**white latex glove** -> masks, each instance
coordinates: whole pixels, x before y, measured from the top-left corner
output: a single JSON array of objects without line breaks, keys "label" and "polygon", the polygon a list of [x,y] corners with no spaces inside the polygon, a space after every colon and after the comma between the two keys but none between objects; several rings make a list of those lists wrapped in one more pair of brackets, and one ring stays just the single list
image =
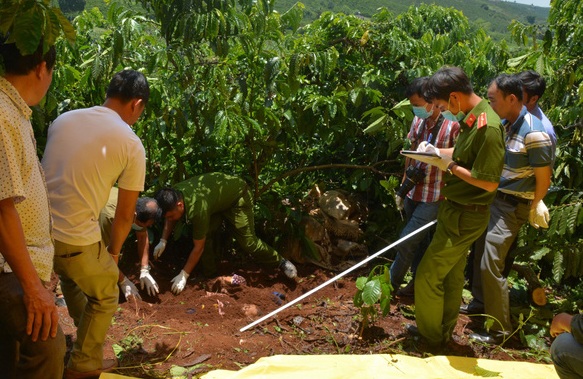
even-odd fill
[{"label": "white latex glove", "polygon": [[536,207],[530,208],[529,218],[529,222],[533,227],[538,229],[540,227],[545,228],[549,227],[548,223],[550,219],[550,215],[549,214],[548,209],[542,200],[537,203]]},{"label": "white latex glove", "polygon": [[140,279],[141,289],[144,290],[144,286],[146,288],[147,292],[150,296],[154,296],[159,293],[159,288],[156,282],[150,274],[149,271],[149,267],[142,267],[140,273]]},{"label": "white latex glove", "polygon": [[189,276],[184,270],[180,270],[182,271],[175,277],[170,281],[174,284],[172,284],[172,288],[171,289],[174,294],[177,295],[185,288],[186,282]]},{"label": "white latex glove", "polygon": [[[444,155],[439,157],[420,155],[412,153],[405,153],[401,152],[401,154],[411,158],[415,160],[429,164],[437,167],[443,171],[446,171],[451,163],[453,162],[452,158],[446,155]],[[436,149],[438,152],[438,148],[433,148]],[[431,152],[426,150],[425,152]]]},{"label": "white latex glove", "polygon": [[141,297],[135,285],[126,277],[125,276],[123,280],[119,285],[124,296],[127,301],[129,297],[129,296],[133,296],[141,300]]},{"label": "white latex glove", "polygon": [[395,195],[395,202],[396,206],[399,211],[403,211],[404,207],[404,199],[398,195]]},{"label": "white latex glove", "polygon": [[154,249],[153,256],[156,261],[160,256],[161,256],[164,251],[166,247],[167,241],[164,239],[160,239],[159,243],[158,243]]},{"label": "white latex glove", "polygon": [[426,141],[422,141],[419,145],[416,151],[421,152],[433,153],[439,156],[440,156],[440,151],[438,148]]}]

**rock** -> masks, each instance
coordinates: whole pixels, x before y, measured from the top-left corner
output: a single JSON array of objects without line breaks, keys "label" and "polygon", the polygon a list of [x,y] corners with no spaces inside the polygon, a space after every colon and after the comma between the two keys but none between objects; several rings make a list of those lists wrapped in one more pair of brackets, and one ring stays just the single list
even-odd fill
[{"label": "rock", "polygon": [[355,257],[365,256],[368,254],[368,250],[365,245],[357,243],[357,242],[340,239],[336,240],[336,245],[332,252],[336,255],[342,257],[350,256]]},{"label": "rock", "polygon": [[335,219],[340,220],[345,220],[349,218],[351,211],[351,203],[347,195],[341,191],[337,190],[331,190],[324,193],[320,198],[318,203],[320,207],[326,214]]},{"label": "rock", "polygon": [[292,321],[293,321],[293,324],[297,326],[300,326],[304,320],[305,319],[301,316],[295,316]]},{"label": "rock", "polygon": [[324,215],[324,226],[331,236],[334,237],[352,241],[358,241],[362,237],[363,233],[359,226],[358,222],[354,220],[340,220]]},{"label": "rock", "polygon": [[245,315],[246,316],[250,318],[255,318],[261,315],[261,311],[256,305],[252,304],[245,304],[242,306],[242,310]]},{"label": "rock", "polygon": [[326,230],[322,224],[312,217],[304,217],[302,220],[302,224],[303,224],[306,237],[316,243],[329,239],[327,235]]}]

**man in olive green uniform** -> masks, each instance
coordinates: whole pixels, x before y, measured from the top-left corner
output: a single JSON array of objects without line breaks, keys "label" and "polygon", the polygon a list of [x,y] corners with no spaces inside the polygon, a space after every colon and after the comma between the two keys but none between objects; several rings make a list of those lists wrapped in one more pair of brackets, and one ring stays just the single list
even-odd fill
[{"label": "man in olive green uniform", "polygon": [[255,235],[253,205],[251,194],[245,181],[239,178],[220,173],[206,173],[177,184],[174,189],[170,188],[162,189],[156,194],[155,198],[163,212],[165,223],[160,243],[155,247],[154,254],[155,260],[161,255],[166,246],[166,242],[178,220],[185,216],[184,222],[192,227],[194,246],[183,269],[172,281],[172,290],[176,295],[183,290],[188,277],[199,261],[203,253],[207,237],[211,231],[211,225],[219,218],[226,222],[227,227],[244,252],[248,253],[262,263],[272,265],[278,265],[287,277],[295,278],[297,274],[295,266],[290,262],[284,259],[271,247],[261,240]]},{"label": "man in olive green uniform", "polygon": [[429,144],[421,144],[417,151],[435,153],[441,157],[415,157],[448,172],[444,177],[445,184],[442,190],[445,199],[440,206],[436,232],[418,268],[415,283],[415,299],[417,328],[409,326],[409,332],[421,334],[432,349],[442,347],[450,340],[457,321],[464,282],[464,270],[468,251],[472,243],[483,233],[489,222],[489,205],[493,201],[502,170],[505,151],[504,132],[500,119],[487,102],[474,93],[468,77],[460,68],[446,67],[437,71],[430,79],[425,89],[425,97],[437,107],[445,118],[460,121],[460,134],[453,149],[438,149]]}]

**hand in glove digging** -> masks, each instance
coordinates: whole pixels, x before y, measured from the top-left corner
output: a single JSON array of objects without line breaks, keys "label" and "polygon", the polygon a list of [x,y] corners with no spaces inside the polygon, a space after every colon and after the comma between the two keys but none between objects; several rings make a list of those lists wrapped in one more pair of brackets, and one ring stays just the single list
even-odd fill
[{"label": "hand in glove digging", "polygon": [[150,296],[154,296],[159,293],[159,288],[156,282],[150,274],[150,268],[147,266],[141,268],[140,275],[140,281],[142,291],[146,287],[147,292]]},{"label": "hand in glove digging", "polygon": [[129,296],[133,296],[141,300],[141,297],[136,286],[126,277],[125,276],[121,283],[118,283],[124,296],[126,300],[128,300]]},{"label": "hand in glove digging", "polygon": [[189,276],[184,270],[180,270],[182,271],[174,278],[170,281],[173,283],[171,289],[174,294],[177,295],[185,288],[186,282]]},{"label": "hand in glove digging", "polygon": [[155,260],[158,260],[164,251],[166,247],[167,241],[164,239],[160,239],[159,243],[158,243],[154,249],[153,256]]}]

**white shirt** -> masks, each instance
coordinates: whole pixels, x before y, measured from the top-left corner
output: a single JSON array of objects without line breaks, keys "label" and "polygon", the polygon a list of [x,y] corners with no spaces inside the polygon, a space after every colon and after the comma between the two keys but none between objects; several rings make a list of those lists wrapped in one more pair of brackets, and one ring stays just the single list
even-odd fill
[{"label": "white shirt", "polygon": [[99,213],[106,203],[113,185],[117,182],[119,188],[132,191],[143,191],[145,176],[145,150],[139,138],[114,110],[101,106],[96,106],[91,108],[70,111],[58,117],[49,128],[47,143],[42,162],[45,172],[54,222],[54,236],[56,240],[76,246],[86,246],[100,241]]}]

